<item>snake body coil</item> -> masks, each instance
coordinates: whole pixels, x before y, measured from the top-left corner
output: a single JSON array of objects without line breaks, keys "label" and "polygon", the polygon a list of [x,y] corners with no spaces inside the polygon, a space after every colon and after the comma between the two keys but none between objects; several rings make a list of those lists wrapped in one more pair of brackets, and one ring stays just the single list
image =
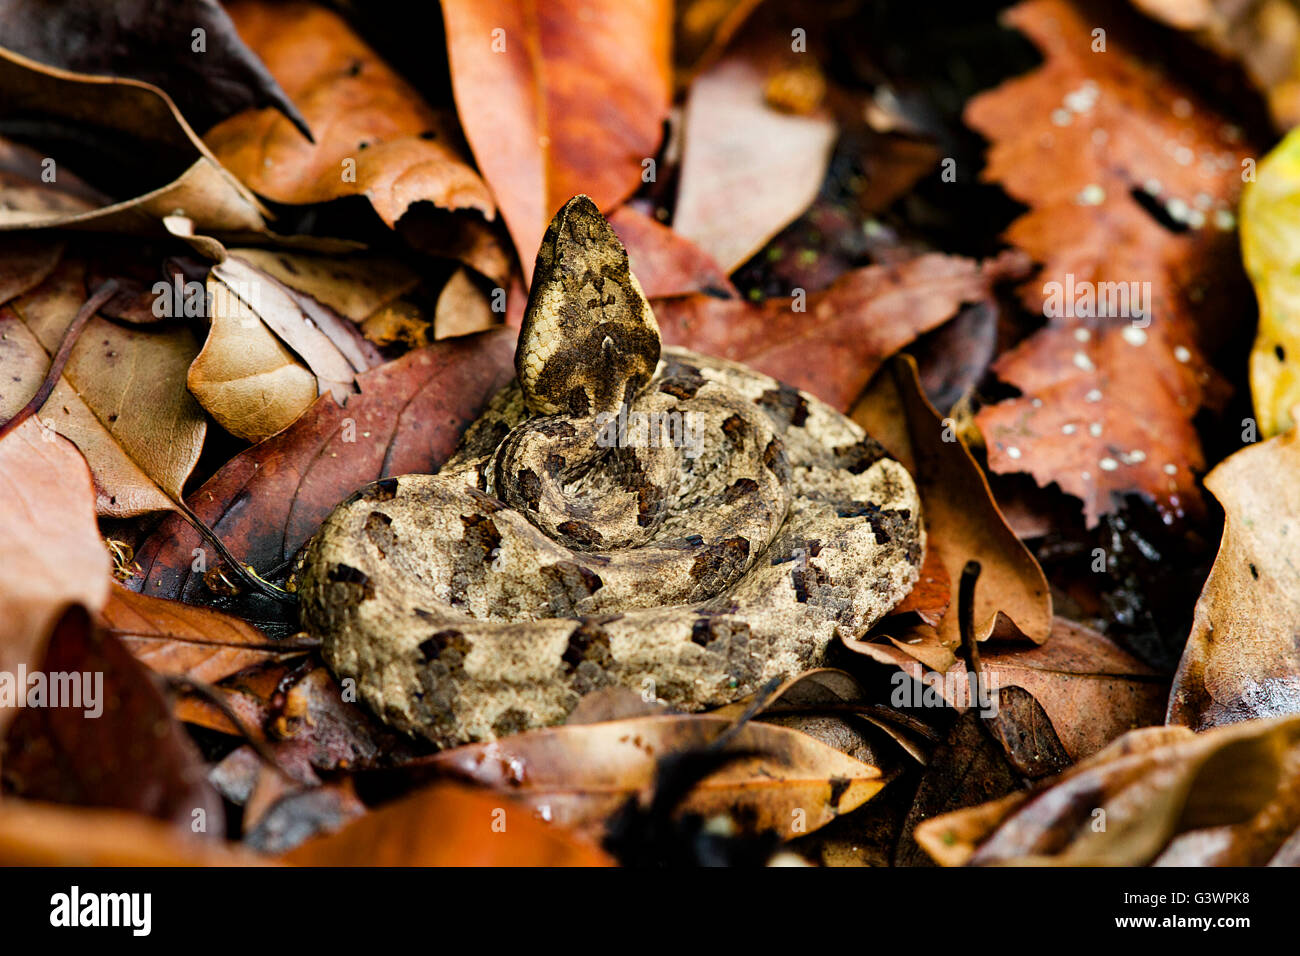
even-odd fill
[{"label": "snake body coil", "polygon": [[325,657],[337,675],[355,678],[361,697],[388,723],[446,746],[562,722],[583,694],[609,684],[624,685],[690,711],[725,704],[751,693],[767,680],[818,665],[836,632],[858,636],[909,591],[924,552],[918,500],[910,475],[854,423],[814,398],[737,364],[660,345],[658,326],[619,242],[592,202],[580,195],[560,210],[543,240],[516,357],[517,380],[495,397],[438,475],[405,475],[372,483],[333,511],[308,548],[300,583],[304,627],[321,638]]}]

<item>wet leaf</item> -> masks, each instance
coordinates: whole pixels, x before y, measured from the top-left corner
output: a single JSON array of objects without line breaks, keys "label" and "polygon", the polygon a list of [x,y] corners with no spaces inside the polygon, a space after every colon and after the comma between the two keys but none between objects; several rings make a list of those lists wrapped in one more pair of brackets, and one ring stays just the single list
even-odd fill
[{"label": "wet leaf", "polygon": [[528,282],[544,229],[555,211],[575,194],[585,193],[606,212],[627,197],[643,182],[644,163],[655,158],[670,104],[671,83],[669,58],[671,6],[667,0],[631,4],[610,0],[589,3],[561,0],[534,7],[501,0],[449,0],[442,4],[455,100],[466,136],[504,218]]},{"label": "wet leaf", "polygon": [[1205,463],[1192,418],[1221,389],[1199,347],[1213,348],[1223,333],[1212,322],[1238,312],[1233,210],[1242,185],[1244,148],[1237,128],[1163,73],[1116,26],[1106,33],[1107,52],[1092,54],[1094,18],[1067,0],[1033,0],[1011,9],[1007,18],[1043,51],[1047,64],[970,101],[967,122],[991,141],[984,178],[998,183],[1031,210],[1012,224],[1005,238],[1043,264],[1041,275],[1022,290],[1029,311],[1049,316],[1047,325],[997,361],[995,372],[1024,395],[983,409],[975,420],[987,439],[990,468],[998,472],[1029,472],[1040,485],[1054,483],[1083,501],[1087,526],[1092,527],[1127,493],[1143,494],[1174,519],[1201,506],[1194,475]]},{"label": "wet leaf", "polygon": [[1292,2],[1239,4],[1228,0],[1133,0],[1136,7],[1174,28],[1191,33],[1198,42],[1226,57],[1239,60],[1253,83],[1266,95],[1274,123],[1279,130],[1286,130],[1300,122],[1300,12]]}]

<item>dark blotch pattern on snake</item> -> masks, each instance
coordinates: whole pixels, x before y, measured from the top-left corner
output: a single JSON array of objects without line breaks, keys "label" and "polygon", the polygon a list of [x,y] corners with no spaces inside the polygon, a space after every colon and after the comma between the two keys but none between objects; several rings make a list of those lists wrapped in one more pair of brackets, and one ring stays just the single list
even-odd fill
[{"label": "dark blotch pattern on snake", "polygon": [[657,323],[617,238],[591,201],[579,195],[560,210],[543,240],[516,356],[517,380],[495,397],[438,475],[405,475],[368,486],[332,512],[309,546],[300,581],[303,625],[322,640],[325,659],[340,678],[354,678],[361,698],[388,723],[445,746],[562,722],[585,693],[618,684],[690,711],[721,705],[751,694],[766,681],[819,665],[836,634],[859,636],[911,589],[925,548],[917,493],[908,472],[854,423],[811,396],[740,365],[661,345]]}]

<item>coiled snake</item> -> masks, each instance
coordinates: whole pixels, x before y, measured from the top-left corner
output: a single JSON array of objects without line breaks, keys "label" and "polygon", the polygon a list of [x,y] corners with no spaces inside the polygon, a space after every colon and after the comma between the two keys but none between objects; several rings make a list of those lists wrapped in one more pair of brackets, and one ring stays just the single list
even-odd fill
[{"label": "coiled snake", "polygon": [[338,677],[355,679],[360,696],[388,723],[444,746],[562,722],[585,692],[617,683],[691,711],[721,705],[751,694],[767,680],[818,665],[836,632],[858,636],[903,597],[915,582],[924,547],[918,498],[909,473],[854,423],[816,399],[738,364],[661,345],[658,325],[618,239],[589,198],[579,195],[561,208],[542,241],[516,355],[517,379],[494,398],[437,475],[403,475],[373,483],[333,510],[308,547],[299,583],[304,628],[321,638],[325,658]]}]

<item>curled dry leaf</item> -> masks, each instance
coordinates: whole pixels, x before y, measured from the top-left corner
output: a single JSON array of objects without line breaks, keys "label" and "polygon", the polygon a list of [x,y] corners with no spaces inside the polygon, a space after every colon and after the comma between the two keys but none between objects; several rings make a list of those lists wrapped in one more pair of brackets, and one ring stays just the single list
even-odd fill
[{"label": "curled dry leaf", "polygon": [[[1121,649],[1104,636],[1058,616],[1046,643],[1034,647],[994,641],[980,648],[981,665],[997,688],[1021,687],[1040,704],[1071,760],[1083,760],[1133,728],[1162,722],[1167,688],[1166,679]],[[845,642],[851,650],[901,669],[958,710],[964,710],[968,702],[979,700],[968,685],[969,664],[956,659],[946,671],[930,668],[925,650],[891,638],[890,643],[858,641]]]},{"label": "curled dry leaf", "polygon": [[1007,18],[1043,50],[1045,65],[970,101],[965,119],[992,142],[984,175],[1031,208],[1008,229],[1005,238],[1043,264],[1041,276],[1023,290],[1028,309],[1048,316],[1048,324],[998,361],[994,371],[1024,395],[983,409],[975,420],[987,440],[990,467],[997,472],[1028,472],[1044,487],[1053,482],[1082,500],[1089,528],[1130,492],[1147,496],[1173,520],[1202,504],[1193,474],[1205,464],[1192,418],[1219,386],[1197,345],[1214,346],[1214,322],[1238,314],[1239,276],[1234,239],[1234,214],[1246,152],[1236,127],[1153,66],[1113,28],[1106,33],[1106,54],[1093,53],[1095,19],[1067,0],[1031,0],[1012,9]]},{"label": "curled dry leaf", "polygon": [[[599,829],[629,798],[646,798],[653,784],[658,761],[672,754],[705,748],[732,725],[732,719],[708,715],[664,715],[558,727],[523,733],[489,743],[456,748],[418,761],[417,765],[438,768],[505,792],[551,821],[579,828]],[[811,831],[865,803],[884,786],[880,770],[801,732],[752,721],[727,743],[726,749],[753,754],[733,761],[697,784],[681,802],[682,810],[708,817],[724,813],[746,832],[776,831],[787,837]]]},{"label": "curled dry leaf", "polygon": [[198,402],[225,430],[244,440],[259,441],[284,429],[299,417],[320,395],[317,379],[284,342],[263,322],[259,315],[212,274],[206,283],[211,321],[206,341],[187,371],[187,386]]},{"label": "curled dry leaf", "polygon": [[74,215],[111,204],[111,198],[91,187],[65,167],[61,180],[52,183],[42,181],[44,155],[39,151],[0,136],[0,226],[66,215]]},{"label": "curled dry leaf", "polygon": [[1023,275],[1028,264],[1022,255],[1011,253],[980,263],[960,257],[930,254],[887,266],[869,266],[848,272],[828,288],[803,298],[768,299],[759,306],[743,300],[720,299],[708,294],[657,300],[654,306],[665,342],[739,361],[821,398],[840,410],[848,409],[883,361],[922,333],[947,321],[963,303],[987,298],[994,282]]},{"label": "curled dry leaf", "polygon": [[496,211],[487,187],[458,150],[453,122],[426,104],[409,84],[378,57],[335,12],[313,4],[244,0],[226,5],[238,31],[305,116],[317,139],[312,144],[283,116],[267,109],[235,116],[211,130],[205,138],[216,156],[230,171],[259,194],[286,204],[318,203],[353,195],[364,195],[387,226],[393,227],[412,204],[424,201],[449,210],[471,209],[491,219]]},{"label": "curled dry leaf", "polygon": [[[853,417],[906,465],[917,480],[927,522],[927,534],[934,541],[950,581],[958,580],[967,561],[978,560],[982,569],[975,595],[974,628],[976,640],[1021,635],[1039,644],[1047,639],[1052,627],[1052,602],[1046,580],[1036,560],[1005,522],[993,498],[985,476],[957,434],[951,420],[941,420],[920,389],[914,360],[903,355],[878,375],[853,412]],[[937,625],[939,644],[952,649],[961,643],[954,601]],[[906,434],[899,427],[906,421]]]},{"label": "curled dry leaf", "polygon": [[[357,376],[360,392],[341,407],[328,395],[321,396],[292,426],[233,458],[188,500],[191,507],[239,558],[265,572],[290,559],[335,505],[365,483],[389,475],[433,471],[453,452],[462,431],[513,373],[514,333],[503,330],[432,345]],[[137,560],[143,571],[130,585],[141,593],[204,604],[215,598],[193,567],[201,539],[186,523],[169,519],[138,549]]]},{"label": "curled dry leaf", "polygon": [[1244,187],[1241,203],[1241,244],[1244,263],[1253,284],[1259,304],[1259,323],[1250,361],[1250,384],[1260,436],[1269,438],[1293,427],[1292,409],[1300,400],[1300,327],[1292,307],[1300,287],[1296,268],[1300,263],[1300,233],[1295,229],[1300,208],[1300,131],[1293,131],[1260,161],[1254,181]]},{"label": "curled dry leaf", "polygon": [[[207,342],[188,370],[187,386],[207,411],[233,435],[255,442],[288,426],[321,393],[328,391],[341,403],[354,391],[356,374],[382,362],[379,354],[356,327],[323,302],[249,263],[242,254],[232,253],[212,267],[207,284],[213,322]],[[292,277],[295,260],[307,262],[303,257],[263,254],[252,259],[266,261]]]},{"label": "curled dry leaf", "polygon": [[1219,551],[1196,606],[1193,624],[1170,695],[1168,721],[1200,730],[1243,720],[1300,713],[1300,650],[1294,637],[1300,629],[1300,431],[1293,427],[1290,432],[1236,452],[1206,476],[1205,485],[1225,509],[1225,526]]},{"label": "curled dry leaf", "polygon": [[336,833],[311,840],[281,858],[287,863],[313,866],[612,866],[612,861],[595,846],[555,825],[538,821],[530,809],[474,788],[443,782],[370,813]]},{"label": "curled dry leaf", "polygon": [[[206,418],[185,387],[185,373],[198,348],[188,328],[130,328],[93,316],[83,329],[61,377],[39,413],[42,423],[75,443],[90,464],[97,492],[96,507],[100,514],[119,517],[170,509],[197,461],[206,435]],[[64,260],[41,285],[0,309],[0,352],[18,382],[0,389],[0,416],[7,420],[35,394],[68,326],[87,296],[82,264]]]},{"label": "curled dry leaf", "polygon": [[304,121],[259,60],[245,45],[217,0],[175,0],[163,6],[148,0],[131,0],[87,7],[74,4],[52,4],[36,0],[5,0],[0,6],[0,21],[5,24],[4,45],[19,54],[74,73],[133,78],[166,91],[193,125],[201,129],[244,109],[263,106],[277,108],[307,135]]},{"label": "curled dry leaf", "polygon": [[1154,862],[1154,866],[1249,866],[1274,865],[1295,866],[1297,862],[1291,855],[1300,844],[1300,748],[1291,748],[1282,761],[1280,782],[1273,796],[1254,816],[1242,823],[1199,829],[1176,836]]},{"label": "curled dry leaf", "polygon": [[214,683],[250,667],[269,662],[278,662],[307,653],[315,648],[316,643],[302,635],[275,641],[244,620],[204,608],[142,595],[114,585],[100,615],[106,629],[141,661],[158,673],[209,683]]},{"label": "curled dry leaf", "polygon": [[[0,672],[16,674],[20,667],[35,668],[43,644],[67,605],[76,603],[96,612],[106,601],[109,591],[109,559],[100,539],[94,516],[94,492],[85,462],[70,443],[29,419],[0,441],[0,526],[0,619],[6,623],[0,641]],[[0,707],[0,734],[16,712],[10,707]]]},{"label": "curled dry leaf", "polygon": [[[158,170],[168,171],[166,181],[136,197],[92,208],[84,201],[4,210],[0,218],[0,229],[35,229],[52,227],[166,236],[161,219],[182,208],[202,232],[265,232],[264,209],[253,194],[221,166],[169,100],[155,88],[133,80],[86,77],[46,68],[0,47],[0,89],[6,90],[0,116],[42,115],[56,117],[71,125],[120,130],[130,135],[131,151],[154,160]],[[66,184],[60,184],[58,192],[67,194]]]},{"label": "curled dry leaf", "polygon": [[1141,865],[1150,862],[1181,832],[1249,821],[1274,798],[1300,738],[1300,720],[1251,721],[1196,734],[1178,726],[1136,729],[1033,792],[1006,799],[997,806],[975,807],[925,821],[916,828],[916,840],[937,860],[948,865],[972,864]]},{"label": "curled dry leaf", "polygon": [[723,57],[694,80],[686,100],[683,135],[684,148],[672,228],[713,257],[730,274],[813,203],[825,174],[837,132],[837,124],[823,103],[798,114],[769,103],[768,85],[784,71],[807,68],[808,54],[792,51],[790,27],[800,23],[780,24],[764,20],[759,30],[748,29]]},{"label": "curled dry leaf", "polygon": [[647,163],[656,156],[671,98],[670,36],[672,4],[667,0],[628,3],[617,0],[554,0],[545,4],[521,4],[506,0],[447,0],[442,5],[455,100],[467,138],[510,231],[527,283],[544,230],[555,211],[575,194],[587,193],[602,210],[611,209],[639,188]]},{"label": "curled dry leaf", "polygon": [[[224,830],[224,814],[220,800],[206,780],[206,768],[197,748],[170,713],[168,703],[146,669],[111,635],[96,627],[84,606],[70,606],[53,629],[39,670],[49,677],[48,695],[39,705],[21,708],[4,739],[4,784],[7,791],[29,799],[125,809],[169,820],[187,829],[201,816],[208,833],[219,834]],[[74,675],[72,682],[56,681],[53,675]],[[57,707],[54,694],[68,694]]]}]

